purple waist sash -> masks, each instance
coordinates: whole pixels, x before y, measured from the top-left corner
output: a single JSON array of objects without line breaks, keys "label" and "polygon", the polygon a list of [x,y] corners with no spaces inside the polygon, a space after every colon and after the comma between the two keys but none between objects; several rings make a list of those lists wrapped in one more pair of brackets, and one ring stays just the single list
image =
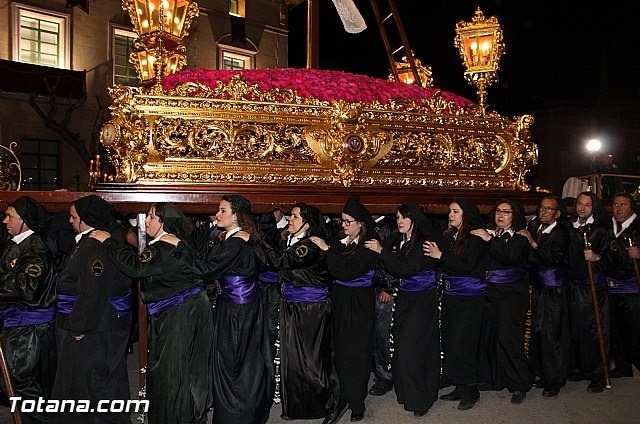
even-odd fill
[{"label": "purple waist sash", "polygon": [[609,277],[606,278],[609,293],[616,294],[636,294],[640,293],[638,282],[635,278],[623,279],[616,279]]},{"label": "purple waist sash", "polygon": [[562,287],[568,283],[568,279],[567,274],[565,269],[561,268],[551,268],[553,269],[541,270],[535,271],[531,273],[531,284],[539,288],[549,288]]},{"label": "purple waist sash", "polygon": [[4,327],[8,328],[35,325],[53,322],[55,319],[55,305],[48,308],[44,308],[29,310],[21,309],[14,306],[10,306],[0,310],[0,319],[4,320]]},{"label": "purple waist sash", "polygon": [[398,290],[411,292],[428,291],[436,288],[436,276],[434,270],[426,270],[408,278],[400,279]]},{"label": "purple waist sash", "polygon": [[[109,301],[116,311],[116,316],[119,318],[132,312],[132,292],[130,291],[125,294],[120,296],[114,296],[109,298]],[[77,299],[77,297],[73,296],[58,294],[57,297],[56,309],[58,313],[66,314],[70,314]]]},{"label": "purple waist sash", "polygon": [[324,302],[328,297],[329,287],[309,287],[311,286],[296,287],[285,281],[282,286],[281,297],[292,302],[306,302],[317,303]]},{"label": "purple waist sash", "polygon": [[147,302],[149,313],[153,315],[173,307],[177,306],[182,305],[187,298],[194,296],[198,294],[203,291],[203,287],[200,285],[186,290],[168,298],[164,299],[154,302]]},{"label": "purple waist sash", "polygon": [[486,272],[485,281],[492,283],[513,283],[522,280],[525,274],[524,270],[521,268],[509,268],[507,269],[503,269],[487,270]]},{"label": "purple waist sash", "polygon": [[358,287],[356,288],[370,287],[372,286],[372,282],[375,271],[373,268],[366,273],[354,279],[350,280],[342,280],[336,279],[335,282],[343,286],[350,287]]},{"label": "purple waist sash", "polygon": [[[605,274],[601,272],[596,272],[598,273],[594,273],[594,282],[595,286],[606,286],[607,284],[607,280]],[[576,284],[583,285],[590,285],[590,281],[589,277],[584,279],[572,279],[571,282]]]},{"label": "purple waist sash", "polygon": [[485,281],[480,278],[465,276],[449,276],[445,274],[443,276],[445,284],[444,294],[451,296],[475,296],[480,295],[486,292],[487,285]]},{"label": "purple waist sash", "polygon": [[261,283],[264,283],[269,284],[278,282],[278,274],[280,274],[276,271],[270,270],[265,270],[259,274],[258,278]]},{"label": "purple waist sash", "polygon": [[259,285],[254,276],[224,276],[218,279],[220,284],[221,292],[218,298],[222,301],[229,303],[239,304],[243,304],[252,302],[259,298],[260,290]]}]

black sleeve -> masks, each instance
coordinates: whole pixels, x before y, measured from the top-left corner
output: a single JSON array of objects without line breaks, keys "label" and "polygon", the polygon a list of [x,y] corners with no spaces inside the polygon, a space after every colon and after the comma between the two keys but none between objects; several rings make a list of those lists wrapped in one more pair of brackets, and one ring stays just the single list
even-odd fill
[{"label": "black sleeve", "polygon": [[460,253],[456,254],[448,250],[443,250],[440,260],[445,271],[454,275],[474,275],[479,264],[487,251],[486,243],[481,238],[474,236],[469,236],[465,241]]},{"label": "black sleeve", "polygon": [[342,252],[338,249],[331,248],[326,253],[328,270],[334,278],[347,281],[352,280],[375,268],[378,258],[378,254],[374,251],[363,247],[359,247],[352,253],[346,253]]},{"label": "black sleeve", "polygon": [[489,254],[494,260],[506,266],[519,266],[525,263],[531,249],[530,243],[529,243],[527,238],[518,234],[514,234],[506,243],[504,239],[495,236],[488,241]]},{"label": "black sleeve", "polygon": [[216,279],[239,267],[243,256],[243,251],[246,247],[245,241],[238,237],[230,237],[229,239],[217,244],[209,253],[206,257],[197,255],[197,252],[193,252],[185,243],[180,242],[174,251],[175,255],[182,258],[192,269],[194,273],[205,279],[210,280]]},{"label": "black sleeve", "polygon": [[[141,254],[138,256],[132,246],[122,241],[110,238],[104,241],[105,248],[116,265],[125,275],[134,278],[144,278],[156,275],[160,275],[164,272],[161,257],[157,249],[154,245],[147,246]],[[165,243],[161,241],[157,243]]]}]

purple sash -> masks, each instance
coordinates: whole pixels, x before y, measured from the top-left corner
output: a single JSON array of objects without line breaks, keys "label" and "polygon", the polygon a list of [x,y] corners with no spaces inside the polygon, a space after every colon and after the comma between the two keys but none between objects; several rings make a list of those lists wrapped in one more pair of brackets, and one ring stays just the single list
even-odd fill
[{"label": "purple sash", "polygon": [[413,292],[428,291],[434,289],[436,286],[436,278],[434,270],[426,270],[408,278],[400,279],[399,286],[399,290],[409,292]]},{"label": "purple sash", "polygon": [[280,274],[276,271],[270,270],[266,270],[260,273],[258,278],[261,283],[265,283],[267,284],[274,283],[278,282],[278,276]]},{"label": "purple sash", "polygon": [[623,279],[615,279],[610,277],[606,277],[609,293],[616,294],[636,294],[640,293],[638,282],[635,278]]},{"label": "purple sash", "polygon": [[[109,301],[116,311],[116,316],[119,318],[132,312],[132,292],[130,291],[123,295],[110,297]],[[73,296],[58,294],[57,297],[56,309],[58,313],[65,314],[70,314],[77,299],[77,297]]]},{"label": "purple sash", "polygon": [[360,288],[367,287],[372,287],[372,281],[375,270],[371,269],[366,273],[354,279],[350,280],[342,280],[336,279],[335,282],[343,286]]},{"label": "purple sash", "polygon": [[525,274],[524,270],[521,268],[509,268],[507,269],[503,269],[487,270],[485,280],[490,283],[513,283],[518,282],[522,280]]},{"label": "purple sash", "polygon": [[153,315],[163,311],[170,308],[177,306],[182,305],[187,298],[194,296],[198,294],[203,291],[203,287],[201,285],[193,287],[175,295],[168,298],[164,299],[154,302],[147,302],[149,313]]},{"label": "purple sash", "polygon": [[479,278],[467,276],[449,276],[445,274],[443,276],[445,284],[445,289],[443,294],[451,296],[477,296],[485,293],[487,286],[486,282]]},{"label": "purple sash", "polygon": [[567,274],[565,269],[561,268],[551,268],[553,269],[541,270],[535,271],[531,273],[531,283],[538,288],[552,288],[561,287],[567,284],[568,280]]},{"label": "purple sash", "polygon": [[317,303],[324,302],[328,297],[329,287],[312,287],[308,286],[296,287],[285,281],[282,286],[281,295],[282,298],[293,302],[306,302]]},{"label": "purple sash", "polygon": [[221,288],[221,292],[218,298],[222,301],[229,303],[240,304],[250,303],[258,299],[260,292],[260,287],[254,276],[224,276],[218,279]]},{"label": "purple sash", "polygon": [[55,319],[55,306],[45,308],[29,310],[21,309],[15,306],[10,306],[0,310],[0,319],[4,320],[4,327],[8,328],[35,325],[53,322]]},{"label": "purple sash", "polygon": [[[598,273],[594,273],[594,282],[595,286],[599,287],[606,286],[607,284],[607,280],[605,274],[601,272],[596,272]],[[573,283],[581,285],[585,285],[589,286],[590,285],[590,281],[589,277],[584,279],[577,279],[571,280],[571,283]]]}]

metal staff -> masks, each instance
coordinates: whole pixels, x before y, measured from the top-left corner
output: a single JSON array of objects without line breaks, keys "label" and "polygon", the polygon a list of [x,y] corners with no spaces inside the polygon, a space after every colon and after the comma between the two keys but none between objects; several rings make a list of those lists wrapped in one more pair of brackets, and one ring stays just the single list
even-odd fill
[{"label": "metal staff", "polygon": [[[12,384],[8,366],[2,345],[2,342],[0,338],[0,366],[2,374],[2,377],[5,383],[7,394],[10,398],[15,396],[14,388]],[[14,424],[22,424],[21,414],[20,413],[20,408],[16,408],[12,413],[13,419]]]},{"label": "metal staff", "polygon": [[[640,288],[640,271],[637,259],[633,258],[632,257],[632,262],[634,266],[634,269],[637,283],[639,288]],[[627,242],[629,247],[633,247],[634,245],[632,238],[633,237],[626,237]]]},{"label": "metal staff", "polygon": [[[587,267],[589,277],[592,301],[596,323],[601,359],[603,364],[605,385],[606,389],[611,389],[609,373],[609,366],[606,352],[599,305],[597,297],[594,275],[591,261],[585,260]],[[591,250],[591,245],[589,241],[589,234],[588,229],[583,230],[584,250]]]}]

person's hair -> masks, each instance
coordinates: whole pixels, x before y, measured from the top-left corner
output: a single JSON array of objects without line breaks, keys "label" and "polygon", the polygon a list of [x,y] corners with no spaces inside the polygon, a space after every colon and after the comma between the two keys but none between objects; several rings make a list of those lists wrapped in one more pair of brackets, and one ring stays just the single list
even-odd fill
[{"label": "person's hair", "polygon": [[604,220],[608,218],[608,216],[600,200],[593,192],[587,191],[583,191],[576,196],[576,204],[579,196],[585,196],[590,198],[592,202],[592,216],[595,221],[600,221]]},{"label": "person's hair", "polygon": [[614,193],[613,200],[617,197],[622,197],[628,199],[630,203],[632,211],[636,213],[640,213],[640,208],[631,194],[626,192],[620,192],[615,194]]},{"label": "person's hair", "polygon": [[500,204],[507,204],[511,207],[512,211],[512,221],[511,228],[516,231],[526,228],[526,217],[522,214],[522,210],[517,203],[510,199],[500,199],[494,203],[491,210],[489,214],[489,221],[487,225],[488,228],[493,230],[496,229],[495,219],[496,211]]},{"label": "person's hair", "polygon": [[460,205],[456,202],[452,202],[451,204],[455,203],[459,205],[462,212],[462,221],[460,226],[461,227],[457,229],[454,227],[447,228],[443,233],[445,238],[453,238],[457,232],[457,236],[455,242],[454,253],[459,254],[466,240],[470,235],[473,228],[471,221]]},{"label": "person's hair", "polygon": [[[424,236],[419,229],[416,222],[416,218],[411,211],[408,205],[404,204],[400,204],[396,210],[396,214],[398,213],[404,218],[410,219],[412,226],[410,237],[408,244],[408,248],[407,252],[411,250],[417,244],[421,245],[424,240]],[[397,244],[399,240],[402,235],[397,228],[396,228],[390,236],[393,244]]]},{"label": "person's hair", "polygon": [[[365,222],[357,221],[355,221],[360,223],[361,227],[359,232],[356,237],[358,237],[358,239],[357,248],[352,251],[351,251],[347,254],[352,254],[364,245],[364,243],[368,238],[367,239],[368,234],[368,230]],[[339,233],[338,237],[342,239],[342,238],[346,237],[346,233],[345,235],[343,228]]]},{"label": "person's hair", "polygon": [[165,209],[165,205],[167,204],[163,202],[160,202],[152,204],[151,208],[153,208],[155,212],[155,214],[158,218],[161,223],[164,223]]},{"label": "person's hair", "polygon": [[222,200],[227,201],[231,205],[231,209],[232,213],[236,215],[238,226],[244,231],[257,238],[260,238],[260,234],[258,230],[256,225],[255,218],[249,208],[234,203],[234,199],[236,199],[236,197],[229,195],[223,195]]}]

